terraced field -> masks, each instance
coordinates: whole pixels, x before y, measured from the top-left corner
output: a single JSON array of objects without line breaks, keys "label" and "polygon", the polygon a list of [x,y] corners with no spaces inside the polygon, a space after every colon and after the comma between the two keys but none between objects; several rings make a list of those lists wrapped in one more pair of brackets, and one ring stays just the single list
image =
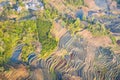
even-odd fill
[{"label": "terraced field", "polygon": [[[76,2],[73,0],[64,1],[66,0],[41,0],[42,6],[45,8],[42,10],[33,10],[29,9],[20,13],[14,12],[15,15],[19,16],[18,20],[13,17],[13,21],[9,19],[7,14],[10,10],[14,11],[13,6],[19,2],[20,5],[25,7],[24,2],[17,0],[10,3],[11,7],[7,6],[8,7],[3,7],[2,3],[0,2],[1,9],[6,9],[7,11],[3,10],[2,14],[0,14],[0,17],[5,17],[5,20],[1,18],[0,27],[0,60],[1,58],[0,65],[0,80],[120,80],[120,9],[117,7],[118,3],[114,0],[76,0]],[[26,4],[31,4],[27,7],[33,5],[34,8],[38,3],[31,3],[38,0],[28,0]]]}]

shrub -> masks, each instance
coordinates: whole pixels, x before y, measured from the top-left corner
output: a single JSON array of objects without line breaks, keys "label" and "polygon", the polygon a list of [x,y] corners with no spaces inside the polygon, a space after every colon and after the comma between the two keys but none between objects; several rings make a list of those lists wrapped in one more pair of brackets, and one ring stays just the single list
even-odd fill
[{"label": "shrub", "polygon": [[84,0],[66,0],[67,3],[74,5],[84,5]]},{"label": "shrub", "polygon": [[[39,41],[40,41],[42,45],[42,49],[41,54],[42,56],[47,55],[48,55],[54,50],[57,45],[57,41],[54,39],[56,38],[50,37],[51,33],[50,35],[50,30],[52,26],[51,22],[39,19],[38,21],[37,19],[37,25],[38,31]],[[47,53],[47,54],[46,55],[46,53]]]},{"label": "shrub", "polygon": [[104,25],[99,23],[94,23],[96,24],[89,24],[87,28],[90,32],[93,32],[91,33],[95,36],[103,36],[109,34],[109,30],[106,29]]},{"label": "shrub", "polygon": [[25,48],[27,49],[23,49],[23,53],[22,58],[25,62],[27,59],[27,57],[34,49],[31,44],[31,42],[36,40],[37,35],[36,28],[36,22],[31,20],[27,20],[29,21],[14,22],[14,23],[10,21],[6,21],[0,22],[0,38],[1,36],[0,41],[0,47],[1,45],[0,50],[0,64],[5,64],[9,59],[11,57],[15,47],[20,43],[24,43],[29,45]]}]

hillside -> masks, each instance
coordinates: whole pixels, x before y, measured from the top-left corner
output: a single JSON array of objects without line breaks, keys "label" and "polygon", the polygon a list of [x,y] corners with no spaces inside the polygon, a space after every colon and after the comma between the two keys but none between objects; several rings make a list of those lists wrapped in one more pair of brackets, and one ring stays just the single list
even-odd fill
[{"label": "hillside", "polygon": [[0,80],[120,80],[120,0],[0,0]]}]

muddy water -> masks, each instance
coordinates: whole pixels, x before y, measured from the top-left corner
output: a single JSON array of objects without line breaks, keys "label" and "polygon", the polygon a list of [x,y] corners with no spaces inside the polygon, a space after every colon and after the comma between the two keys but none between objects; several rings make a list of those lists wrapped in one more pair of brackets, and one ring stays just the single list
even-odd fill
[{"label": "muddy water", "polygon": [[107,7],[107,0],[94,0],[97,6],[102,7],[100,8],[106,9]]}]

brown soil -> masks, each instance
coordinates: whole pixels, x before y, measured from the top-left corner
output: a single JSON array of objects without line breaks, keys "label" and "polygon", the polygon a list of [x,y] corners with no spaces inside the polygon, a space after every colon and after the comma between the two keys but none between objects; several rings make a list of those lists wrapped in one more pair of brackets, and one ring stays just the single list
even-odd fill
[{"label": "brown soil", "polygon": [[65,27],[64,29],[59,23],[54,22],[53,25],[53,27],[51,31],[52,34],[55,38],[60,39],[66,32],[67,31]]},{"label": "brown soil", "polygon": [[94,10],[99,10],[100,8],[95,4],[94,0],[84,0],[85,2],[85,4],[89,9]]},{"label": "brown soil", "polygon": [[89,30],[84,30],[84,31],[77,33],[79,34],[89,42],[87,43],[97,47],[102,46],[107,47],[111,45],[112,43],[111,39],[107,36],[100,36],[94,37],[91,32],[87,31]]},{"label": "brown soil", "polygon": [[20,66],[16,69],[15,68],[11,68],[8,72],[5,72],[5,77],[9,80],[20,80],[25,78],[28,77],[29,73],[24,65],[20,64],[22,65],[18,65]]},{"label": "brown soil", "polygon": [[53,53],[58,56],[63,56],[68,52],[64,49],[56,51]]}]

